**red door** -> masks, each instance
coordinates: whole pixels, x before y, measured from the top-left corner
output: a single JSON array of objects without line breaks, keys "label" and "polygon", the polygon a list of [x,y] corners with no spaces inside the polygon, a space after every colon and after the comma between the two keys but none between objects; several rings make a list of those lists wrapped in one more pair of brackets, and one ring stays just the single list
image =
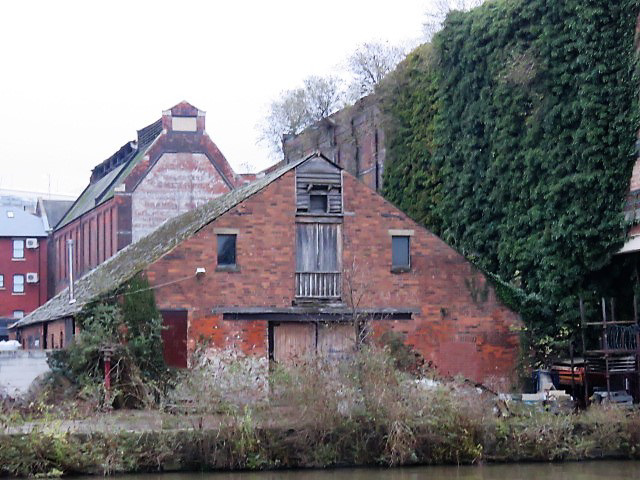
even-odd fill
[{"label": "red door", "polygon": [[176,310],[172,311],[160,311],[163,318],[163,329],[162,334],[164,359],[167,366],[183,368],[187,367],[187,310]]}]

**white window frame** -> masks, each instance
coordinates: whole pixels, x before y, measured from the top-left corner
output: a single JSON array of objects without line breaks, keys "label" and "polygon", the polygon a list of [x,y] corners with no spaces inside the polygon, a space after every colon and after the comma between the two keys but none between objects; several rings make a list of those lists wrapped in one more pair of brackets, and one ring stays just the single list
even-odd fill
[{"label": "white window frame", "polygon": [[[25,293],[25,275],[23,274],[14,274],[13,277],[13,285],[12,292],[15,294],[21,294]],[[21,284],[20,283],[16,283],[16,278],[21,278],[22,280]],[[22,290],[16,290],[16,285],[21,285],[21,289]]]},{"label": "white window frame", "polygon": [[[13,239],[12,247],[12,259],[24,259],[25,257],[25,240],[23,239]],[[16,245],[18,245],[21,244],[22,246],[21,250],[22,254],[21,256],[16,256]]]}]

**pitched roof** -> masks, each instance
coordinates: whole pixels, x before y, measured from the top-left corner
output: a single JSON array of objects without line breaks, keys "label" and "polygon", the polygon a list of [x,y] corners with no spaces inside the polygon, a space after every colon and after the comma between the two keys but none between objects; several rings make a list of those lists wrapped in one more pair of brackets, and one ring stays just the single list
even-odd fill
[{"label": "pitched roof", "polygon": [[24,210],[23,208],[7,206],[0,206],[0,237],[10,236],[21,237],[46,237],[47,235],[42,218]]},{"label": "pitched roof", "polygon": [[45,222],[45,228],[48,230],[53,228],[59,222],[74,203],[72,200],[51,200],[39,199],[42,208],[41,214]]},{"label": "pitched roof", "polygon": [[81,311],[83,306],[101,295],[109,293],[170,251],[186,239],[193,235],[206,225],[270,184],[308,159],[316,155],[286,165],[276,171],[253,182],[214,199],[198,208],[168,220],[149,235],[128,246],[75,282],[74,291],[76,302],[70,305],[68,288],[64,290],[40,307],[11,326],[13,328],[74,315]]},{"label": "pitched roof", "polygon": [[122,164],[95,182],[89,184],[74,203],[72,207],[67,211],[63,218],[55,227],[60,228],[92,209],[100,203],[100,198],[107,194],[110,186],[112,186],[119,175],[125,168],[128,164]]},{"label": "pitched roof", "polygon": [[98,205],[113,197],[115,186],[123,180],[140,160],[153,142],[162,132],[162,120],[158,120],[138,131],[138,142],[126,142],[119,150],[92,169],[91,181],[72,206],[58,223],[50,223],[59,229]]}]

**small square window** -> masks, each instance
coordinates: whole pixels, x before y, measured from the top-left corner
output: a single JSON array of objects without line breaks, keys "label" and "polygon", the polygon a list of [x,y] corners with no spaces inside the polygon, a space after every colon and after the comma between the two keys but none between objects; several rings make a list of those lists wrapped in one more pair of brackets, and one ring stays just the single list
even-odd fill
[{"label": "small square window", "polygon": [[0,288],[4,288],[4,275],[2,274],[0,274]]},{"label": "small square window", "polygon": [[25,258],[24,257],[24,241],[23,239],[19,239],[17,240],[13,240],[13,249],[12,258],[17,259]]},{"label": "small square window", "polygon": [[17,310],[13,311],[13,318],[20,319],[24,317],[24,313],[26,313],[22,310]]},{"label": "small square window", "polygon": [[24,275],[19,274],[13,276],[13,292],[16,293],[24,293]]},{"label": "small square window", "polygon": [[310,195],[310,213],[326,213],[328,210],[328,197],[325,195]]},{"label": "small square window", "polygon": [[409,236],[392,236],[392,269],[401,269],[405,270],[410,268]]},{"label": "small square window", "polygon": [[236,266],[236,234],[217,234],[217,263],[219,267],[232,267]]}]

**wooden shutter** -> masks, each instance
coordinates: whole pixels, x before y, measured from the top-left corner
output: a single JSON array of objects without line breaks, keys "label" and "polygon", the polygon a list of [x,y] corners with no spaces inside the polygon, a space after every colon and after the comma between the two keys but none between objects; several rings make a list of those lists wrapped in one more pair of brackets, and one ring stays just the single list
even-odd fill
[{"label": "wooden shutter", "polygon": [[296,239],[296,272],[339,272],[338,246],[338,225],[332,224],[297,224]]}]

